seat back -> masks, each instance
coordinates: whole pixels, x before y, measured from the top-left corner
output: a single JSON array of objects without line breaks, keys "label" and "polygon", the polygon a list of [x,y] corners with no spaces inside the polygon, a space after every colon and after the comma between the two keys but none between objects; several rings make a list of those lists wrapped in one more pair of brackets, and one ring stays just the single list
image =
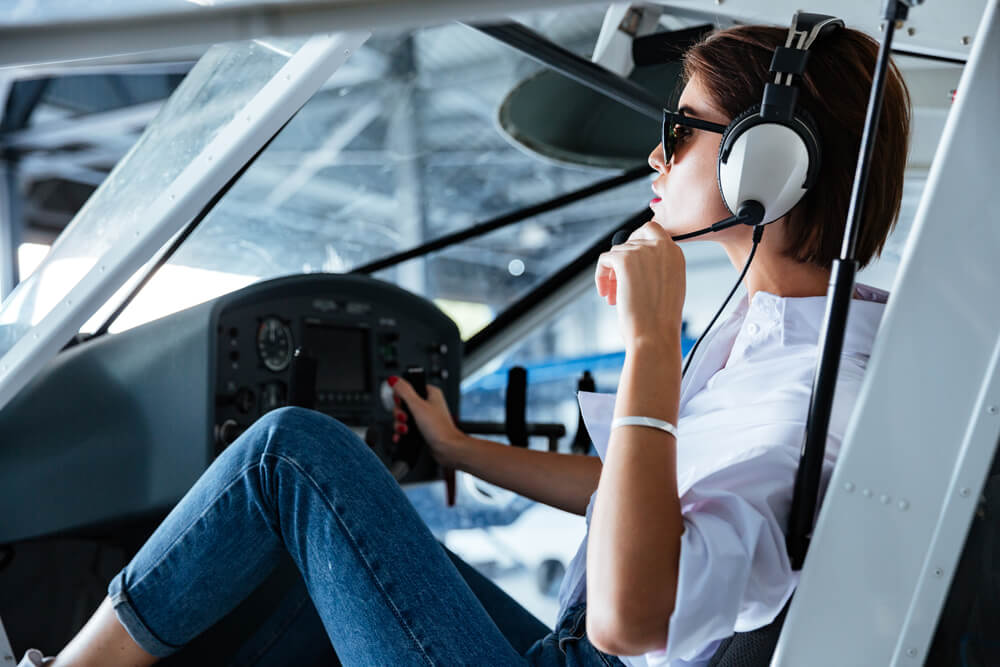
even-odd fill
[{"label": "seat back", "polygon": [[709,662],[709,667],[767,667],[770,663],[779,638],[784,621],[790,604],[790,599],[775,619],[770,624],[749,632],[735,633],[722,642]]}]

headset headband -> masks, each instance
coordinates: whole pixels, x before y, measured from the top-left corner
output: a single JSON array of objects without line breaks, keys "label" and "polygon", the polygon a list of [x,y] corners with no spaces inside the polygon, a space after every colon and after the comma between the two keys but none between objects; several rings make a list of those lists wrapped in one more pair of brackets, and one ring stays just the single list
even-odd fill
[{"label": "headset headband", "polygon": [[[804,71],[809,54],[808,50],[817,38],[845,25],[841,19],[825,15],[797,11],[792,20],[787,36],[785,46],[779,46],[775,49],[770,66],[770,72],[775,75],[774,82],[766,83],[760,114],[765,120],[790,121],[794,115],[799,90],[793,84],[793,75],[801,75]],[[785,80],[781,82],[783,73]]]},{"label": "headset headband", "polygon": [[[820,34],[825,34],[831,31],[836,27],[844,27],[841,19],[825,15],[802,12],[798,12],[793,16],[785,46],[804,50],[808,49]],[[800,43],[792,45],[797,36]],[[801,22],[803,29],[798,29]]]}]

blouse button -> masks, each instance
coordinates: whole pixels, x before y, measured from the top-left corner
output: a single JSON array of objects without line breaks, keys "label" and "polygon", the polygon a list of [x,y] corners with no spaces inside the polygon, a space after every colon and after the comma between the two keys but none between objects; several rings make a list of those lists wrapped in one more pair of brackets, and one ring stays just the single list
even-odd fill
[{"label": "blouse button", "polygon": [[759,333],[760,329],[759,325],[756,323],[750,323],[747,328],[748,334],[755,336]]}]

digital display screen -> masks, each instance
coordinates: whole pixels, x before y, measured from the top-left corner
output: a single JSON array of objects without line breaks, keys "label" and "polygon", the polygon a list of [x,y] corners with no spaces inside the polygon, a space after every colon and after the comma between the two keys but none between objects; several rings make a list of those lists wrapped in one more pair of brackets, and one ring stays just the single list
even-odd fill
[{"label": "digital display screen", "polygon": [[368,331],[364,329],[312,323],[306,322],[304,330],[304,347],[308,354],[317,361],[316,380],[316,390],[327,392],[370,392],[368,366],[369,355],[368,344]]}]

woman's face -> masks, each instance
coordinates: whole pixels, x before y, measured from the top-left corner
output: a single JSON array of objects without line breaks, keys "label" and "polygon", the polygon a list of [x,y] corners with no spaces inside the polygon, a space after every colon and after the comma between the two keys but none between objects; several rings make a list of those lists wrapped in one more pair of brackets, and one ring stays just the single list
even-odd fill
[{"label": "woman's face", "polygon": [[[698,230],[731,215],[722,200],[718,185],[716,164],[721,140],[721,134],[682,126],[677,126],[677,142],[670,162],[664,163],[662,145],[658,145],[649,156],[649,164],[658,174],[652,185],[655,194],[650,206],[654,214],[653,219],[672,235]],[[725,125],[731,120],[710,106],[709,99],[696,75],[686,85],[679,100],[678,110],[690,116]],[[727,232],[719,232],[710,236],[715,241]]]}]

